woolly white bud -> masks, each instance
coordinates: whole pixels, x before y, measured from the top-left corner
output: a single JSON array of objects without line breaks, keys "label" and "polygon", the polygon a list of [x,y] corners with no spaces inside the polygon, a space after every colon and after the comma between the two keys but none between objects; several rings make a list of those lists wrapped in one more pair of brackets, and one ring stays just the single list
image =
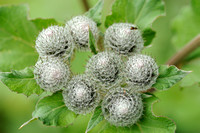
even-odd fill
[{"label": "woolly white bud", "polygon": [[69,83],[67,87],[63,92],[63,95],[64,101],[67,107],[74,112],[78,114],[85,114],[89,113],[97,107],[100,99],[100,96],[98,92],[97,93],[97,88],[93,82],[85,75],[80,75],[73,77]]},{"label": "woolly white bud", "polygon": [[158,76],[158,67],[154,59],[149,56],[145,55],[137,54],[137,55],[129,57],[129,58],[126,64],[124,73],[124,77],[125,77],[127,82],[131,87],[136,88],[140,91],[144,91],[148,89],[155,83]]},{"label": "woolly white bud", "polygon": [[39,86],[45,90],[53,92],[55,92],[61,89],[66,85],[69,79],[70,73],[70,71],[67,65],[65,64],[57,58],[43,58],[36,63],[34,72],[34,76]]},{"label": "woolly white bud", "polygon": [[107,47],[116,52],[125,55],[130,55],[134,53],[139,53],[143,49],[144,45],[143,39],[140,31],[135,25],[127,23],[116,23],[112,25],[106,30],[105,36],[105,40],[104,40]]},{"label": "woolly white bud", "polygon": [[100,83],[102,85],[107,87],[111,87],[111,86],[119,83],[121,79],[120,74],[121,76],[121,60],[120,56],[119,56],[112,52],[100,52],[102,53],[98,53],[98,54],[91,57],[86,66],[86,73],[88,73],[88,75],[92,76],[95,81]]},{"label": "woolly white bud", "polygon": [[66,23],[66,27],[70,26],[72,37],[73,35],[74,40],[80,49],[81,48],[88,48],[89,36],[89,29],[90,29],[94,36],[95,40],[98,40],[98,30],[97,25],[94,21],[89,18],[85,16],[76,16]]},{"label": "woolly white bud", "polygon": [[36,42],[36,46],[35,46],[37,51],[41,57],[45,56],[54,57],[62,57],[66,58],[70,57],[72,53],[74,48],[74,44],[73,39],[70,33],[69,26],[67,29],[67,27],[65,28],[57,26],[51,26],[46,29],[42,30],[38,36]]},{"label": "woolly white bud", "polygon": [[129,89],[125,88],[115,88],[117,89],[113,89],[107,93],[107,94],[103,100],[102,105],[102,111],[105,118],[110,124],[117,126],[130,126],[134,124],[138,121],[141,116],[143,112],[143,106],[142,99],[140,94],[135,92],[131,92]]}]

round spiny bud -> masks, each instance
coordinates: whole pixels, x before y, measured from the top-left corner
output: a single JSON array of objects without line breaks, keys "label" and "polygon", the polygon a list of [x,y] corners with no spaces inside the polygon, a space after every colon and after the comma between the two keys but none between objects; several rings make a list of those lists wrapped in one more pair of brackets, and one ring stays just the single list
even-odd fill
[{"label": "round spiny bud", "polygon": [[137,54],[134,56],[129,57],[129,58],[124,69],[124,77],[125,77],[127,82],[131,87],[135,88],[140,91],[144,91],[148,89],[155,83],[158,76],[158,67],[156,63],[152,57],[145,55]]},{"label": "round spiny bud", "polygon": [[107,46],[107,47],[120,54],[127,55],[132,55],[130,54],[141,52],[141,51],[143,48],[144,44],[142,36],[139,29],[134,25],[133,24],[125,23],[116,23],[112,25],[106,30],[105,37],[105,43]]},{"label": "round spiny bud", "polygon": [[70,26],[72,37],[73,35],[74,40],[80,49],[81,48],[88,48],[89,36],[89,29],[90,29],[94,36],[95,40],[98,40],[98,30],[97,25],[94,21],[89,18],[85,16],[76,16],[66,23],[66,27]]},{"label": "round spiny bud", "polygon": [[72,36],[71,36],[69,28],[65,28],[57,26],[51,26],[46,29],[42,30],[38,36],[36,42],[36,49],[41,57],[47,56],[52,57],[62,57],[66,58],[70,57],[72,53],[74,48],[74,44]]},{"label": "round spiny bud", "polygon": [[63,92],[63,95],[64,101],[67,107],[74,112],[78,114],[85,114],[89,113],[97,107],[100,99],[100,96],[98,92],[97,88],[92,80],[91,80],[85,75],[79,75],[72,78],[67,87]]},{"label": "round spiny bud", "polygon": [[70,75],[70,71],[67,65],[65,64],[57,58],[44,58],[42,59],[41,59],[36,63],[34,72],[34,76],[38,85],[45,90],[53,92],[55,92],[62,89],[67,83],[69,79]]},{"label": "round spiny bud", "polygon": [[88,73],[88,75],[92,76],[95,81],[100,83],[102,85],[106,87],[110,87],[120,82],[121,78],[120,76],[121,74],[121,60],[120,56],[116,55],[115,53],[109,52],[102,52],[95,55],[92,57],[91,57],[86,66],[86,73]]},{"label": "round spiny bud", "polygon": [[110,124],[117,126],[130,126],[136,123],[142,115],[143,111],[143,104],[142,99],[140,94],[135,92],[131,92],[129,89],[125,88],[118,88],[110,91],[107,94],[104,98],[102,104],[102,111],[105,118]]}]

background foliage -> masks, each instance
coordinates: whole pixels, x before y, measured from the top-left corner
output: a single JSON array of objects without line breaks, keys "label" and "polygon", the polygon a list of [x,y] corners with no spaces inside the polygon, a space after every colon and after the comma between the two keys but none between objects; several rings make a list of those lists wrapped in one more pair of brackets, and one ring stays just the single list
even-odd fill
[{"label": "background foliage", "polygon": [[[151,55],[156,58],[158,64],[163,64],[178,50],[196,35],[198,34],[199,18],[198,14],[199,10],[194,3],[199,1],[197,0],[193,0],[193,7],[190,6],[190,0],[165,0],[167,16],[159,18],[153,25],[153,29],[157,32],[156,37],[153,41],[152,47],[145,50],[144,52]],[[200,102],[199,71],[199,53],[197,49],[194,54],[194,55],[187,59],[188,61],[183,65],[183,69],[188,70],[193,70],[194,72],[188,75],[186,79],[170,89],[169,91],[157,92],[156,95],[160,98],[160,102],[155,104],[154,109],[157,115],[161,114],[172,118],[177,124],[177,132],[184,133],[188,132],[193,133],[200,132],[199,122],[200,116],[200,110],[199,106]],[[44,127],[39,121],[35,122],[21,130],[15,130],[24,122],[31,118],[31,113],[37,100],[36,96],[32,96],[27,99],[24,95],[17,95],[9,90],[2,84],[0,84],[0,132],[16,133],[17,132],[25,133],[46,132],[84,132],[87,126],[87,122],[89,119],[89,114],[84,120],[82,116],[75,119],[74,125],[70,126],[67,128],[60,128]],[[80,1],[76,0],[71,1],[57,0],[47,1],[49,0],[1,0],[0,5],[9,4],[29,3],[30,9],[30,18],[46,17],[52,17],[61,22],[72,17],[83,13],[84,9]],[[83,53],[79,53],[72,65],[73,70],[77,72],[83,72],[85,63],[84,58],[87,58],[88,54]],[[33,29],[34,32],[38,32],[42,27],[37,26],[37,22],[41,19],[34,20],[31,24],[22,18],[26,16],[20,16],[22,24],[13,24],[22,27],[25,22],[29,29]],[[9,53],[10,47],[4,46],[5,54],[0,54],[0,65],[2,61],[7,61],[6,57],[14,57],[18,59],[18,57],[25,58],[16,52],[14,53]],[[105,14],[108,14],[112,0],[106,0],[103,15],[105,20]],[[16,62],[16,69],[20,70],[21,69],[28,65],[29,58],[28,56],[26,64],[21,62]],[[32,33],[27,33],[27,37],[23,39],[31,41],[33,45],[35,36],[31,36]],[[11,69],[7,66],[0,66],[0,71],[8,71]],[[19,50],[29,49],[30,51],[35,49],[24,45],[25,47]],[[14,32],[10,23],[8,22],[9,31]],[[90,0],[90,5],[94,5],[97,0]],[[20,35],[16,35],[14,39],[19,39]],[[30,57],[36,60],[36,57],[32,56]],[[52,19],[50,23],[55,23]],[[80,61],[78,57],[83,57]],[[101,27],[103,31],[105,29]],[[10,43],[12,46],[12,40]]]}]

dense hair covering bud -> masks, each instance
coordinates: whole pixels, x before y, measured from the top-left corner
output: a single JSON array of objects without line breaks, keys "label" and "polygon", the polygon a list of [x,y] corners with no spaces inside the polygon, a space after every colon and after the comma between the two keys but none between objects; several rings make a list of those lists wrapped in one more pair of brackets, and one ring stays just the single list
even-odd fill
[{"label": "dense hair covering bud", "polygon": [[67,65],[57,58],[42,58],[36,63],[34,73],[34,78],[35,78],[38,85],[45,90],[52,92],[55,92],[62,89],[67,83],[69,81],[70,73],[69,67]]},{"label": "dense hair covering bud", "polygon": [[143,113],[143,104],[141,96],[141,94],[134,92],[129,89],[125,88],[118,88],[110,90],[104,98],[102,104],[102,111],[105,118],[109,123],[116,126],[120,126],[122,127],[126,126],[130,126],[136,123],[141,117]]},{"label": "dense hair covering bud", "polygon": [[131,87],[135,88],[140,91],[144,91],[150,88],[155,83],[158,76],[158,67],[156,63],[152,57],[146,55],[136,54],[135,56],[131,56],[126,63],[126,65],[124,69],[124,77],[125,77],[127,82]]},{"label": "dense hair covering bud", "polygon": [[99,33],[98,31],[97,24],[91,19],[85,16],[77,16],[73,18],[66,23],[66,27],[68,27],[69,26],[71,30],[71,33],[79,49],[80,48],[90,48],[88,47],[89,37],[89,28],[93,34],[96,41],[98,40],[98,33]]},{"label": "dense hair covering bud", "polygon": [[101,52],[91,57],[86,66],[86,73],[92,77],[93,77],[93,81],[94,80],[99,83],[101,83],[99,84],[106,87],[110,87],[117,84],[121,81],[122,78],[120,77],[121,75],[121,67],[122,65],[120,56],[112,52]]},{"label": "dense hair covering bud", "polygon": [[89,79],[86,75],[79,75],[74,77],[73,77],[66,88],[63,92],[63,95],[64,101],[67,107],[74,112],[78,114],[85,114],[89,113],[97,107],[100,99],[100,94],[99,96],[98,90],[93,81]]},{"label": "dense hair covering bud", "polygon": [[46,56],[53,57],[64,57],[64,59],[70,57],[73,51],[74,47],[74,42],[72,37],[70,33],[69,27],[65,27],[55,26],[51,26],[46,29],[43,29],[38,36],[36,42],[36,46],[35,46],[38,53],[39,53],[40,57]]},{"label": "dense hair covering bud", "polygon": [[116,23],[112,25],[106,30],[104,43],[107,45],[105,46],[116,52],[123,55],[130,55],[136,53],[140,53],[144,46],[144,42],[140,31],[135,25],[127,23]]}]

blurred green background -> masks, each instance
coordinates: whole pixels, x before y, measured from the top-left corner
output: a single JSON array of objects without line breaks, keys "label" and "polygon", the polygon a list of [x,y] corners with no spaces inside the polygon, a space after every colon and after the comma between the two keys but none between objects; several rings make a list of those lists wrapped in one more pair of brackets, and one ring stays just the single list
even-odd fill
[{"label": "blurred green background", "polygon": [[[74,133],[84,133],[89,119],[89,115],[84,117],[80,117],[74,122],[75,123],[67,128],[46,127],[39,121],[35,121],[22,129],[18,130],[19,126],[31,118],[31,114],[38,99],[36,95],[34,95],[28,98],[26,96],[12,92],[1,83],[0,84],[0,133],[56,133],[54,132],[61,133],[67,132]],[[169,91],[157,92],[155,96],[159,96],[160,102],[155,104],[154,107],[155,114],[160,115],[166,116],[172,119],[176,122],[177,126],[177,133],[200,133],[200,89],[199,85],[182,89],[177,85],[168,90]],[[158,18],[153,24],[153,28],[157,33],[156,37],[153,42],[151,47],[145,50],[144,53],[150,54],[157,60],[158,64],[164,64],[176,51],[174,47],[171,42],[173,34],[171,28],[171,22],[173,18],[177,16],[181,8],[190,4],[190,0],[165,0],[166,6],[166,16]],[[84,13],[84,8],[81,0],[0,0],[0,5],[17,4],[25,3],[30,7],[29,14],[30,19],[39,18],[54,18],[60,22],[64,22],[68,20],[74,16]],[[84,65],[88,55],[87,53],[79,53],[76,58],[72,65],[73,71],[80,72],[84,72]],[[105,20],[106,13],[108,15],[113,0],[105,0],[105,4],[103,14]],[[90,6],[94,5],[98,0],[88,0]]]}]

